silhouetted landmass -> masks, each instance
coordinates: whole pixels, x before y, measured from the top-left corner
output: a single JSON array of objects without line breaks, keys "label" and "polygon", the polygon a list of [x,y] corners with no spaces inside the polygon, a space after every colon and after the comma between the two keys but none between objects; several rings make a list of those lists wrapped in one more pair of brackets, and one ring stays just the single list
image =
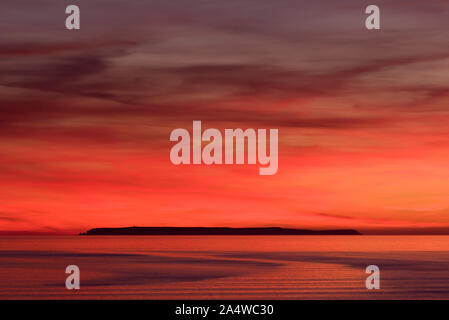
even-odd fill
[{"label": "silhouetted landmass", "polygon": [[358,231],[352,229],[330,230],[318,230],[296,229],[290,229],[277,227],[259,228],[239,228],[217,227],[127,227],[123,228],[95,228],[90,230],[85,233],[80,233],[80,235],[161,235],[361,235]]}]

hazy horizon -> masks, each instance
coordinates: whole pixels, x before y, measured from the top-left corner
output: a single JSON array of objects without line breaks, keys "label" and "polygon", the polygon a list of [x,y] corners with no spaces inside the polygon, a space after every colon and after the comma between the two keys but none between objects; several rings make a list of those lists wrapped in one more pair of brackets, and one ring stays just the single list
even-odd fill
[{"label": "hazy horizon", "polygon": [[[334,230],[355,230],[359,232],[360,236],[379,235],[406,235],[439,236],[449,235],[449,228],[419,229],[390,229],[388,230],[384,229],[380,230],[372,229],[342,228],[333,229],[325,228],[305,228],[290,226],[242,226],[233,228],[264,228],[277,227],[295,229],[299,229],[319,231]],[[178,227],[182,228],[184,226],[133,226],[112,226],[108,227],[102,226],[97,226],[83,230],[75,230],[42,231],[9,230],[0,230],[0,236],[17,235],[17,236],[36,235],[62,236],[77,235],[95,228],[118,228],[141,227]],[[229,227],[227,226],[188,226],[191,227],[201,227],[205,228],[224,227]],[[300,235],[292,235],[295,236],[302,236]]]}]

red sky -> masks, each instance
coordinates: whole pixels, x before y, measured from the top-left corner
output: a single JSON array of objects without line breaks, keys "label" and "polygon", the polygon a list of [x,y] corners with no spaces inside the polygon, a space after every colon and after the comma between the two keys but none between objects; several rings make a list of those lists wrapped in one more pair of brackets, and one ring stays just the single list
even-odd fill
[{"label": "red sky", "polygon": [[[381,9],[381,31],[364,30],[366,1],[245,1],[155,1],[78,1],[81,11],[81,31],[65,31],[65,7],[69,2],[50,0],[35,2],[6,0],[0,4],[0,193],[0,231],[79,232],[93,227],[148,226],[283,226],[303,228],[350,228],[379,232],[397,229],[449,228],[449,4],[445,1],[375,1]],[[170,133],[175,128],[191,128],[193,120],[201,120],[204,128],[279,128],[279,170],[275,176],[259,176],[258,165],[202,166],[175,166],[169,161]]]}]

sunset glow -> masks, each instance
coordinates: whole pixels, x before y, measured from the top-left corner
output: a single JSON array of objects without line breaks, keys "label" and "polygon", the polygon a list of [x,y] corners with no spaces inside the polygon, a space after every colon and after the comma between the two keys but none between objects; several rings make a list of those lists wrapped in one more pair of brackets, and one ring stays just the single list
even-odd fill
[{"label": "sunset glow", "polygon": [[[317,229],[332,228],[352,228],[368,233],[406,232],[424,230],[431,233],[449,229],[449,26],[447,1],[408,1],[408,6],[399,6],[392,1],[377,1],[383,8],[382,31],[368,32],[362,28],[364,1],[321,1],[319,6],[311,1],[258,1],[259,11],[250,1],[196,1],[180,10],[175,1],[126,1],[108,4],[108,10],[102,10],[108,1],[79,1],[83,7],[83,23],[80,31],[70,32],[64,29],[64,2],[47,0],[36,3],[17,1],[0,5],[5,18],[0,20],[0,176],[0,231],[5,232],[77,233],[95,227],[154,226],[220,226],[243,227],[276,226]],[[259,176],[259,165],[173,165],[170,160],[170,132],[177,128],[191,129],[193,120],[201,120],[203,128],[279,129],[279,161],[277,174],[270,176]]]}]

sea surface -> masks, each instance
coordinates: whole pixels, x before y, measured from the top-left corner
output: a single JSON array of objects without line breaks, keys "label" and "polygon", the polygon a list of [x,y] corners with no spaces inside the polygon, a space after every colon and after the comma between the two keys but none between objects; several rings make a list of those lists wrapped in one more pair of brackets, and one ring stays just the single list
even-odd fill
[{"label": "sea surface", "polygon": [[[2,236],[0,240],[0,299],[449,299],[449,236]],[[81,272],[81,290],[70,291],[65,288],[66,275],[65,270],[68,265],[77,265]],[[380,290],[367,290],[365,286],[365,268],[369,265],[377,265],[380,269]]]}]

